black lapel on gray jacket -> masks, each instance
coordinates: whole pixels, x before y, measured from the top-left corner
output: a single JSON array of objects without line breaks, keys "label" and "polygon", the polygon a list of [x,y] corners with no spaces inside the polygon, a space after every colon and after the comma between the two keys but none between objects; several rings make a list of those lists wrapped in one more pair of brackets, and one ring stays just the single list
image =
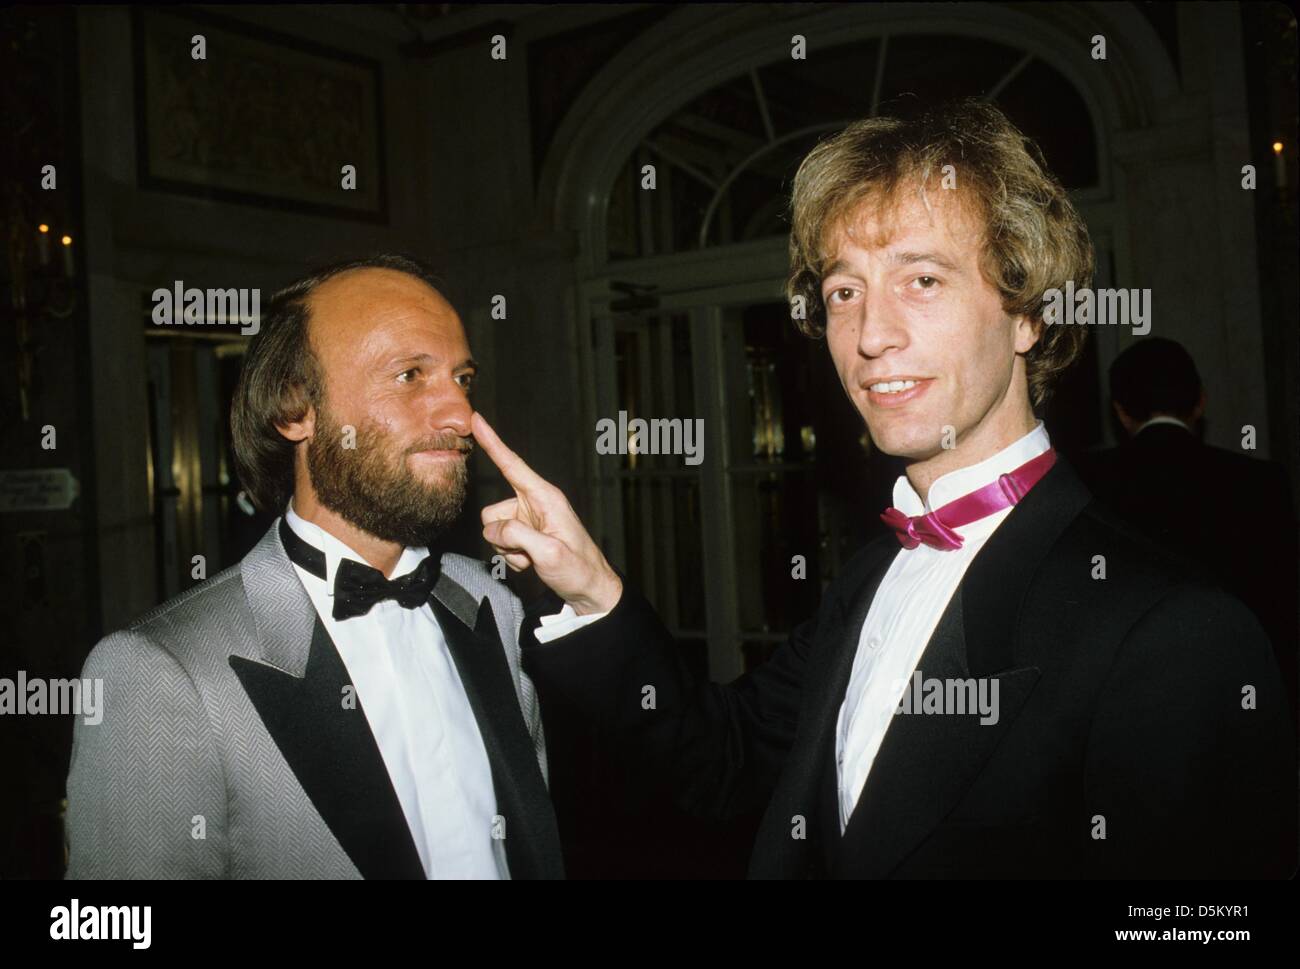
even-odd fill
[{"label": "black lapel on gray jacket", "polygon": [[266,727],[316,809],[365,879],[424,879],[426,875],[396,793],[356,692],[351,692],[356,705],[344,706],[344,688],[352,684],[346,668],[322,622],[316,617],[305,674],[302,678],[242,657],[232,656],[229,660]]},{"label": "black lapel on gray jacket", "polygon": [[446,586],[441,583],[429,600],[444,634],[477,721],[489,759],[499,815],[504,819],[505,846],[512,879],[563,878],[563,863],[555,815],[521,708],[489,600],[485,596],[479,605],[473,629],[466,624],[456,601],[447,604]]}]

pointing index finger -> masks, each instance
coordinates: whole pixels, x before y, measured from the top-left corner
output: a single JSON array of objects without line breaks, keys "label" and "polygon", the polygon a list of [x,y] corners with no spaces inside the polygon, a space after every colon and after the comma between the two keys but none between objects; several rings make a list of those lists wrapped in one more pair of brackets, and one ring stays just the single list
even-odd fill
[{"label": "pointing index finger", "polygon": [[471,428],[473,435],[480,446],[501,472],[508,483],[517,490],[522,492],[535,490],[543,481],[523,460],[504,443],[480,413],[475,412],[471,419]]}]

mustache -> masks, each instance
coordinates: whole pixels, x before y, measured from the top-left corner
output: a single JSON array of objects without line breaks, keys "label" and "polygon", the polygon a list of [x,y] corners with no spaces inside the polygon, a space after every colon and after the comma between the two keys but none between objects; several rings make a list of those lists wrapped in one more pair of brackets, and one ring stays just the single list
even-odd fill
[{"label": "mustache", "polygon": [[447,434],[423,439],[406,450],[408,454],[434,450],[442,450],[457,451],[467,455],[473,451],[475,446],[473,440],[469,438],[462,438],[452,434]]}]

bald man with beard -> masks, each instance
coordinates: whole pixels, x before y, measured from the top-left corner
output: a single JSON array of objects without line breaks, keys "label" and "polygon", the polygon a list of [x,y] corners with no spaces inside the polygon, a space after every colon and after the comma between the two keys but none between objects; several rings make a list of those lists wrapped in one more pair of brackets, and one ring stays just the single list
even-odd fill
[{"label": "bald man with beard", "polygon": [[321,269],[272,296],[260,331],[251,341],[230,415],[240,480],[259,508],[278,517],[255,548],[239,563],[160,606],[94,647],[82,675],[104,681],[105,714],[97,726],[77,722],[68,786],[69,878],[562,878],[560,841],[548,792],[545,742],[535,693],[520,664],[521,603],[479,561],[437,550],[438,536],[458,517],[465,497],[475,365],[461,321],[424,267],[403,257],[383,255]]}]

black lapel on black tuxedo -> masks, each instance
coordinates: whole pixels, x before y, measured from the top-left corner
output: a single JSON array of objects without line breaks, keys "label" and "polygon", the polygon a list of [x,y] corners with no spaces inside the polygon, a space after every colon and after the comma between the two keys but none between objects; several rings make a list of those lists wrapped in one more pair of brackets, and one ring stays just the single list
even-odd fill
[{"label": "black lapel on black tuxedo", "polygon": [[853,877],[886,877],[953,809],[1018,715],[1041,672],[1018,661],[1017,622],[1022,601],[1045,555],[1092,498],[1068,464],[1059,457],[1055,466],[1000,525],[974,559],[940,619],[916,670],[925,679],[996,679],[998,683],[998,723],[981,725],[979,715],[905,713],[895,716],[885,736],[836,855],[836,873]]},{"label": "black lapel on black tuxedo", "polygon": [[442,629],[473,710],[489,759],[499,815],[505,820],[505,846],[512,879],[563,878],[563,865],[556,819],[531,738],[526,725],[489,600],[482,598],[473,629],[435,595],[430,601]]},{"label": "black lapel on black tuxedo", "polygon": [[[825,757],[834,757],[835,728],[852,667],[858,635],[876,590],[899,547],[895,539],[887,535],[865,548],[859,574],[846,582],[847,592],[837,600],[831,620],[818,632],[818,639],[812,647],[809,674],[800,722],[783,770],[761,825],[748,873],[755,878],[794,878],[825,873],[818,855],[828,841],[838,841],[838,814],[833,828],[828,829],[821,779]],[[796,816],[805,819],[805,838],[794,838]]]},{"label": "black lapel on black tuxedo", "polygon": [[1066,459],[1058,457],[1056,463],[994,532],[971,564],[961,585],[964,601],[964,625],[967,665],[977,675],[1025,664],[1015,653],[1015,625],[1023,600],[1045,557],[1065,530],[1093,498]]},{"label": "black lapel on black tuxedo", "polygon": [[[983,724],[978,712],[925,714],[916,709],[893,717],[836,852],[833,874],[844,877],[874,878],[887,876],[953,809],[1004,736],[1039,678],[1037,667],[993,673],[989,678],[998,680],[997,723]],[[960,586],[947,606],[915,671],[926,680],[973,680],[965,661],[965,637],[963,633],[963,593]]]},{"label": "black lapel on black tuxedo", "polygon": [[320,815],[365,879],[422,879],[426,876],[400,803],[359,700],[345,708],[343,689],[352,684],[349,674],[322,622],[316,618],[305,674],[302,679],[270,666],[232,655],[229,662],[291,769]]}]

